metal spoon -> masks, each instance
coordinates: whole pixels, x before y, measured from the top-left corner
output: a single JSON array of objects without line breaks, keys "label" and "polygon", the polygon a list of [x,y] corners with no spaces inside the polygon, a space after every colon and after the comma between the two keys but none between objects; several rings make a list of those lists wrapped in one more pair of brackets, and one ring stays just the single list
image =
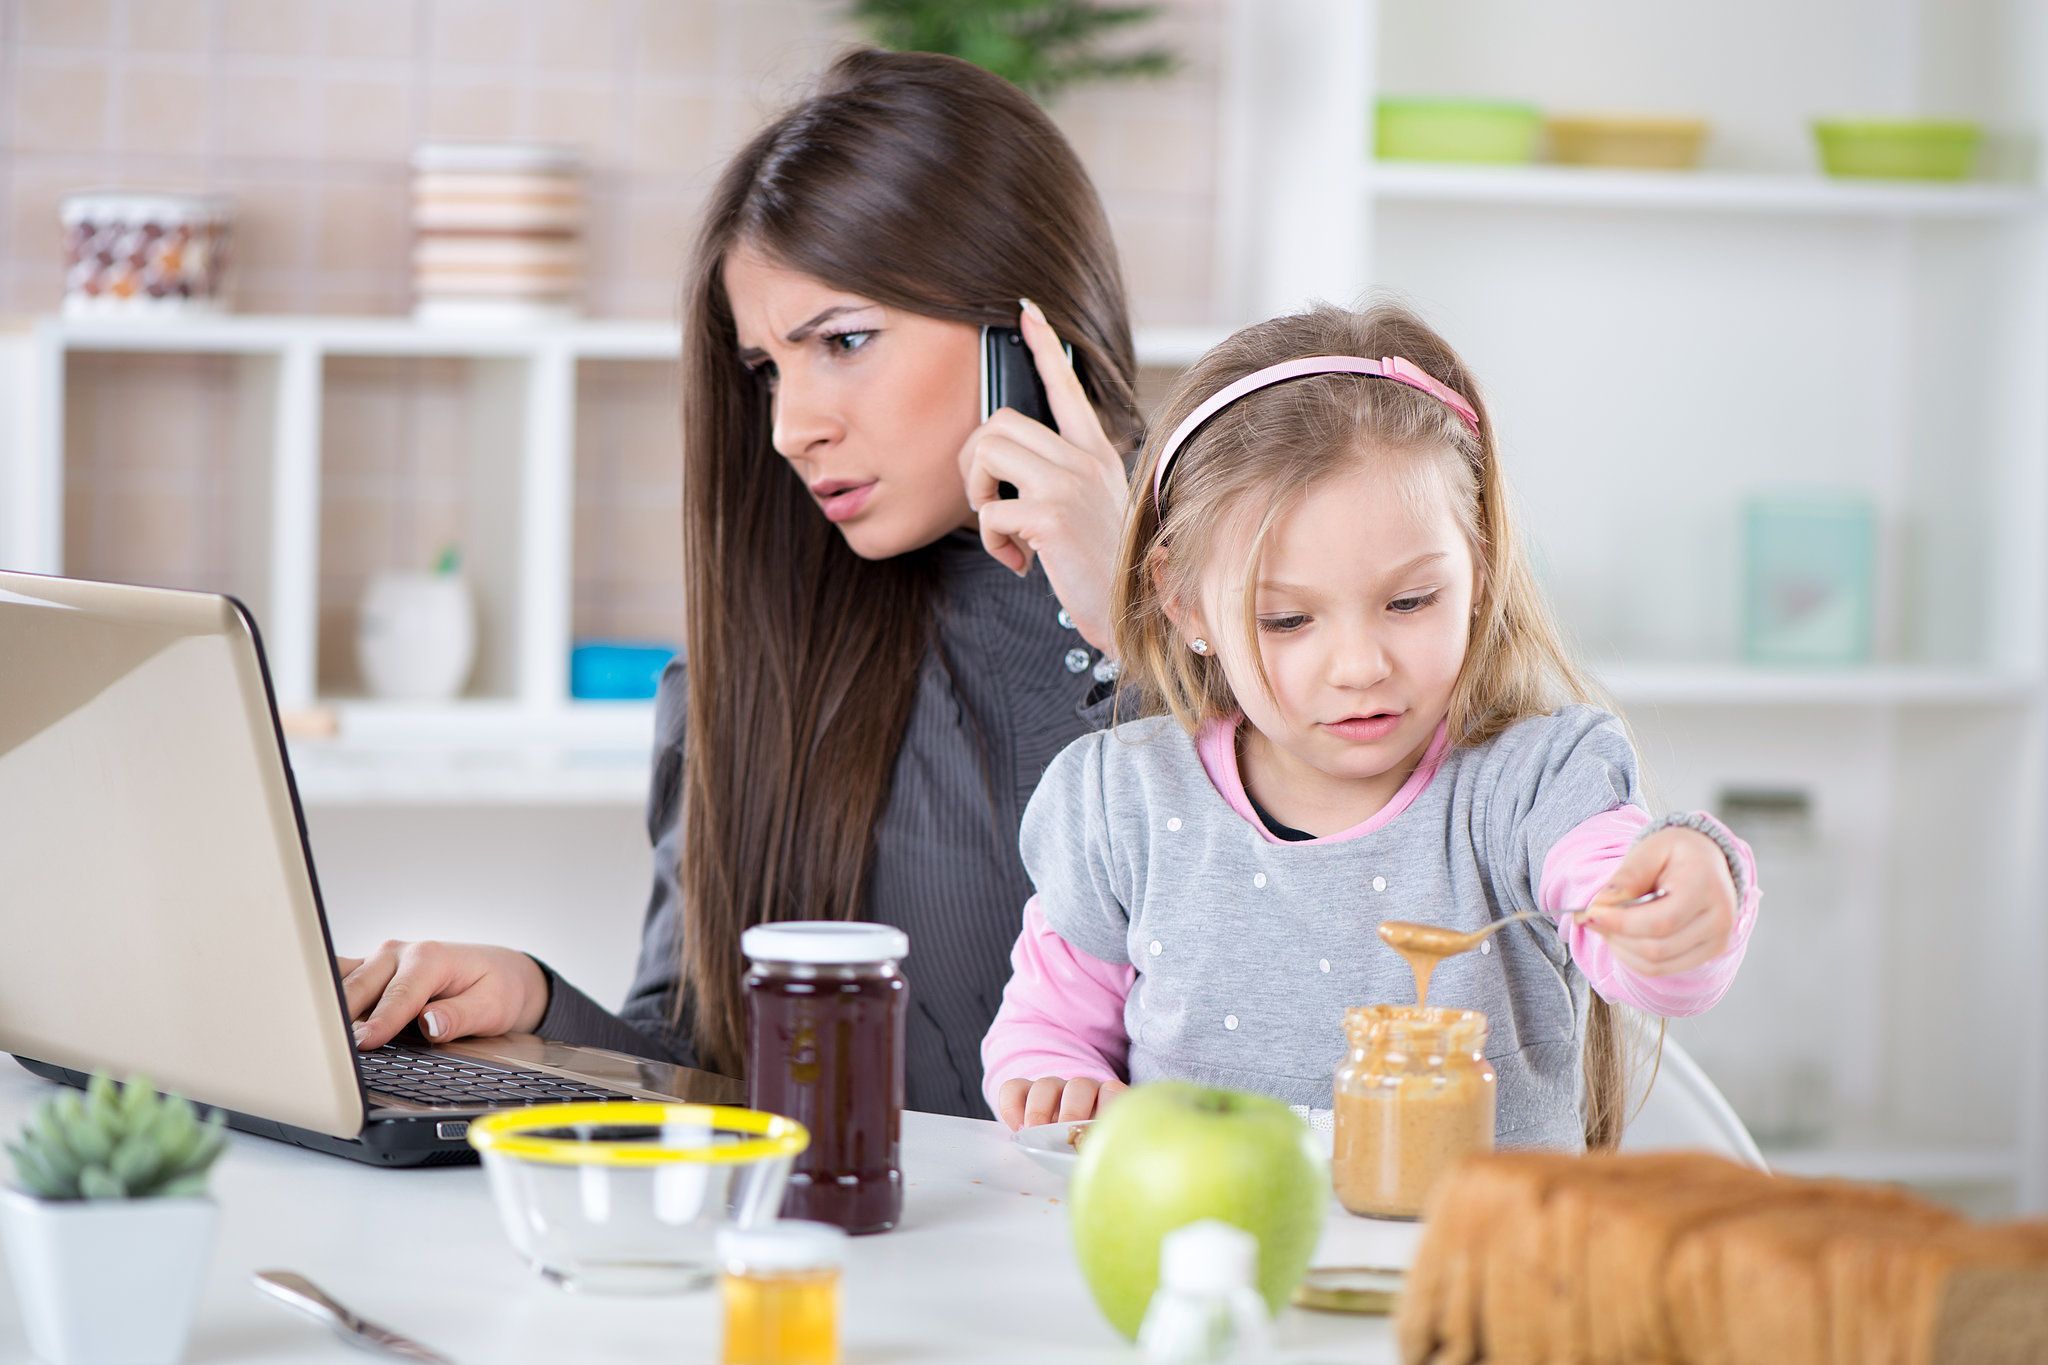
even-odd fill
[{"label": "metal spoon", "polygon": [[349,1343],[364,1349],[430,1365],[456,1365],[453,1361],[396,1332],[365,1320],[339,1303],[304,1276],[285,1270],[259,1270],[252,1276],[256,1289],[333,1327]]},{"label": "metal spoon", "polygon": [[1512,924],[1529,919],[1558,919],[1582,915],[1596,909],[1627,909],[1643,906],[1663,898],[1669,892],[1659,888],[1631,900],[1566,909],[1542,909],[1519,912],[1501,918],[1476,931],[1459,933],[1437,926],[1401,921],[1383,922],[1379,929],[1380,938],[1395,948],[1410,948],[1436,956],[1449,956],[1469,951],[1486,938]]}]

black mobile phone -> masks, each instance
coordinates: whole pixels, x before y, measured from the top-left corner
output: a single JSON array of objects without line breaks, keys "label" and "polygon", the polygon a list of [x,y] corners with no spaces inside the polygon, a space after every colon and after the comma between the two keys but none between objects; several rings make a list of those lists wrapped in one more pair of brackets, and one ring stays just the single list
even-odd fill
[{"label": "black mobile phone", "polygon": [[[981,420],[986,421],[999,409],[1007,407],[1056,430],[1046,392],[1029,349],[1019,329],[1005,326],[982,327]],[[1066,349],[1070,361],[1072,353],[1069,345]]]},{"label": "black mobile phone", "polygon": [[[1006,407],[1057,431],[1047,395],[1027,343],[1017,327],[985,326],[981,329],[982,347],[981,372],[981,416],[984,423],[998,410]],[[1017,489],[1004,482],[998,486],[998,497],[1015,498]],[[1073,354],[1070,343],[1062,346],[1071,363]]]}]

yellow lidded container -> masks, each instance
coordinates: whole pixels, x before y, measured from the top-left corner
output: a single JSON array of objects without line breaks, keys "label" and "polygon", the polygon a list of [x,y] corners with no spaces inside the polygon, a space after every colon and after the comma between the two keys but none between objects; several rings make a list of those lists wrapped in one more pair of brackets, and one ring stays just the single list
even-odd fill
[{"label": "yellow lidded container", "polygon": [[717,1237],[724,1319],[723,1365],[838,1365],[840,1358],[840,1278],[847,1234],[835,1225],[789,1219],[752,1228],[726,1228]]}]

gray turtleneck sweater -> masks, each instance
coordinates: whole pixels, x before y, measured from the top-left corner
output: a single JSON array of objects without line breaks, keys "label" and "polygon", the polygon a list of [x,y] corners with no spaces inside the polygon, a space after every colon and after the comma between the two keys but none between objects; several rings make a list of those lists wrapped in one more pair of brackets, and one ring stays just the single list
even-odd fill
[{"label": "gray turtleneck sweater", "polygon": [[[1109,722],[1108,690],[1093,673],[1101,657],[1068,624],[1040,567],[1021,579],[987,556],[973,532],[957,532],[935,545],[942,574],[934,646],[924,661],[886,808],[877,826],[866,918],[902,928],[911,942],[904,970],[911,986],[906,1046],[907,1107],[915,1110],[985,1118],[979,1051],[1010,974],[1009,957],[1032,889],[1019,856],[1018,833],[1024,809],[1046,766],[1070,741]],[[678,818],[685,738],[687,676],[678,661],[662,677],[656,707],[656,745],[647,819],[655,872],[638,966],[622,1009],[609,1012],[548,968],[551,1002],[538,1031],[544,1037],[695,1066],[694,1040],[671,1024],[679,981]]]}]

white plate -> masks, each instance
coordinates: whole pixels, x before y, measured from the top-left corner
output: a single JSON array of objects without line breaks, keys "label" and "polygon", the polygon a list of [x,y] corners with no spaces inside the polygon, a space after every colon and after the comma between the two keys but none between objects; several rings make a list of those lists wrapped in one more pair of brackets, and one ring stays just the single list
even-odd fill
[{"label": "white plate", "polygon": [[1045,1169],[1065,1177],[1070,1173],[1077,1159],[1077,1152],[1069,1139],[1073,1128],[1087,1126],[1092,1120],[1076,1122],[1058,1122],[1022,1128],[1015,1133],[1013,1140],[1031,1159]]},{"label": "white plate", "polygon": [[[1085,1127],[1095,1120],[1072,1122],[1058,1122],[1022,1128],[1013,1135],[1013,1140],[1036,1164],[1063,1176],[1068,1175],[1077,1159],[1077,1150],[1069,1140],[1071,1130],[1077,1126]],[[1310,1111],[1302,1106],[1293,1106],[1296,1113],[1305,1119],[1326,1159],[1332,1155],[1333,1139],[1330,1111]]]}]

